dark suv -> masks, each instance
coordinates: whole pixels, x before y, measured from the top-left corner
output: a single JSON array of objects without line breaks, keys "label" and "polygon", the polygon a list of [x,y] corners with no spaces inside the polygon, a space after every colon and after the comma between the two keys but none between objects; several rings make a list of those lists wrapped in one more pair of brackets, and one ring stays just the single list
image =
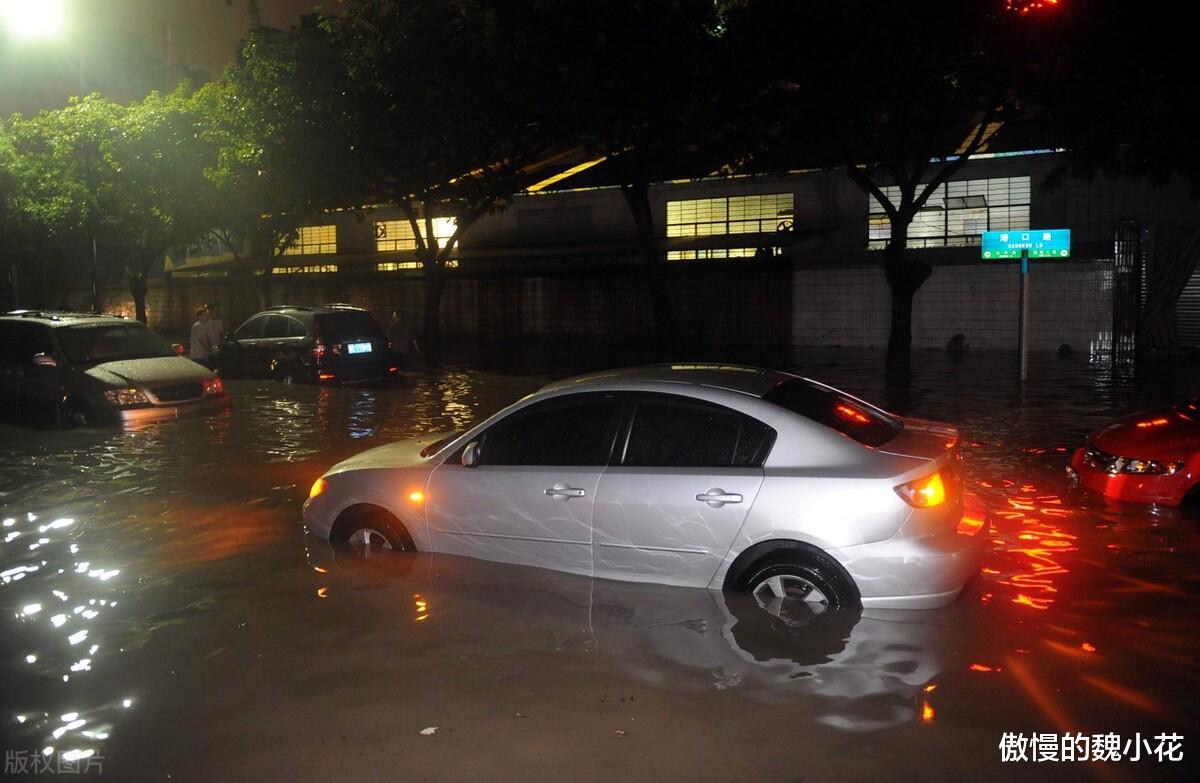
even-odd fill
[{"label": "dark suv", "polygon": [[195,362],[178,355],[178,350],[141,323],[114,316],[54,311],[14,311],[0,316],[0,410],[37,423],[55,426],[78,426],[104,422],[136,422],[213,411],[224,407],[228,401],[221,379]]},{"label": "dark suv", "polygon": [[222,374],[231,377],[273,378],[286,382],[324,383],[337,384],[386,379],[397,374],[399,368],[383,330],[368,311],[348,305],[331,304],[318,306],[285,305],[272,307],[251,317],[234,332],[225,336],[215,360]]}]

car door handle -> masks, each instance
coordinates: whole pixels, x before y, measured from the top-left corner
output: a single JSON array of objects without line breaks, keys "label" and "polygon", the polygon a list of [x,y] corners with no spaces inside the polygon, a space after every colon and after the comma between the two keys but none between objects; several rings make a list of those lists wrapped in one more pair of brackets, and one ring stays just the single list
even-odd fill
[{"label": "car door handle", "polygon": [[545,495],[564,501],[570,498],[586,496],[586,491],[581,488],[576,488],[560,482],[545,490]]},{"label": "car door handle", "polygon": [[695,500],[706,503],[710,508],[719,508],[726,504],[732,504],[741,503],[743,499],[743,495],[736,493],[726,493],[722,488],[711,488],[704,493],[695,495]]}]

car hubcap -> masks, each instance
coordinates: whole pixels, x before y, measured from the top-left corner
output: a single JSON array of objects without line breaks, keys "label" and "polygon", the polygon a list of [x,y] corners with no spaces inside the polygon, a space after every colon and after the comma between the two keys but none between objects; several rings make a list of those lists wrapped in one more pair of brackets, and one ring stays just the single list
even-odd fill
[{"label": "car hubcap", "polygon": [[370,528],[360,528],[353,533],[349,538],[349,543],[369,549],[391,550],[392,546],[386,536],[374,529]]},{"label": "car hubcap", "polygon": [[785,601],[790,602],[797,601],[809,604],[812,609],[820,609],[828,606],[829,602],[827,597],[819,587],[807,579],[798,575],[784,574],[770,577],[762,582],[754,589],[753,594],[760,606],[768,609],[779,606]]}]

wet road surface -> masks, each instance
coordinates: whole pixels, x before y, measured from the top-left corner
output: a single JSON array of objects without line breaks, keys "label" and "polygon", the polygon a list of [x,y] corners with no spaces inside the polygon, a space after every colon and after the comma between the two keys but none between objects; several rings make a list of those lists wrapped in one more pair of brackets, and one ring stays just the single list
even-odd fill
[{"label": "wet road surface", "polygon": [[[992,546],[981,572],[952,606],[937,611],[770,615],[740,595],[617,583],[443,556],[391,554],[363,559],[303,535],[298,510],[312,481],[330,464],[370,446],[433,430],[462,428],[543,384],[554,374],[506,376],[463,370],[412,376],[402,388],[374,391],[231,382],[234,408],[222,416],[169,422],[133,431],[46,432],[0,425],[0,676],[0,742],[9,776],[33,769],[33,755],[116,780],[955,780],[966,779],[1195,780],[1200,690],[1200,522],[1174,511],[1115,505],[1069,493],[1062,467],[1087,432],[1112,417],[1197,390],[1200,378],[1186,374],[1142,387],[1084,359],[1036,361],[1031,383],[1019,388],[1007,358],[981,353],[953,363],[940,353],[918,354],[920,380],[906,399],[887,399],[880,386],[877,354],[839,352],[799,357],[802,372],[913,415],[952,421],[963,431],[970,488],[985,504]],[[1119,735],[1125,757],[1141,745],[1141,761],[1000,762],[1004,733]],[[1158,762],[1153,751],[1162,733],[1182,734],[1184,762]]]}]

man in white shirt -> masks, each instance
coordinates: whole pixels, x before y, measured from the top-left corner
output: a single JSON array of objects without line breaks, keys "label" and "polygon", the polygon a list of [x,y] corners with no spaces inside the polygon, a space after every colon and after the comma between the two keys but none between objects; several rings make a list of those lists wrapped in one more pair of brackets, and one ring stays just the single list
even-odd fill
[{"label": "man in white shirt", "polygon": [[190,343],[190,358],[203,365],[207,366],[212,347],[208,331],[208,311],[204,306],[196,311],[196,322],[191,326]]}]

